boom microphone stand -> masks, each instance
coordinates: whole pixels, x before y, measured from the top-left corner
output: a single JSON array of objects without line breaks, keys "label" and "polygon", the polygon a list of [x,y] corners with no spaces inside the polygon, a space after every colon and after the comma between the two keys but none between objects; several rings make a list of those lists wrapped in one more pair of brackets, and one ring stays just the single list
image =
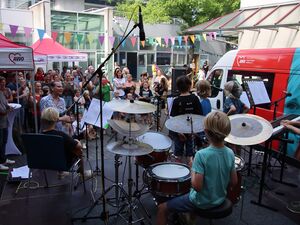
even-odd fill
[{"label": "boom microphone stand", "polygon": [[[99,218],[103,220],[106,224],[110,215],[108,211],[106,211],[105,184],[104,162],[104,153],[103,132],[103,114],[102,110],[103,106],[102,107],[103,99],[101,95],[100,99],[100,137],[101,159],[101,184],[102,193],[98,200],[96,201],[102,200],[102,204],[103,210],[100,216],[94,217],[88,217],[89,213],[93,209],[94,205],[92,205],[88,211],[83,217],[79,218],[72,218],[72,221],[79,220],[85,221],[89,219],[95,219]],[[102,92],[102,85],[101,85],[103,74],[102,69],[104,66],[115,53],[121,45],[132,32],[135,29],[141,24],[137,23],[132,27],[132,28],[122,39],[116,47],[117,48],[112,48],[111,52],[108,56],[101,64],[98,68],[86,82],[83,86],[83,90],[87,85],[98,73],[100,82],[99,89],[99,93],[101,94]]]},{"label": "boom microphone stand", "polygon": [[273,118],[273,120],[276,120],[277,116],[277,111],[278,103],[286,98],[291,96],[291,93],[286,93],[284,97],[283,95],[283,97],[279,99],[274,101],[274,102],[270,104],[270,106],[274,105]]}]

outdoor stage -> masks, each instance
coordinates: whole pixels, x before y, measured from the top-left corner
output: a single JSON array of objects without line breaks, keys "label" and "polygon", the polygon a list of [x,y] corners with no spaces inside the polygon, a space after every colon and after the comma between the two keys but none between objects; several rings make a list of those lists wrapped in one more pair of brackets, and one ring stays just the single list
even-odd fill
[{"label": "outdoor stage", "polygon": [[[17,187],[18,183],[9,183],[5,181],[5,175],[0,175],[0,190],[2,190],[0,205],[0,225],[13,225],[17,224],[28,225],[38,224],[49,225],[57,224],[62,225],[72,224],[71,217],[81,217],[93,203],[91,192],[84,193],[82,184],[70,195],[69,183],[70,179],[67,177],[60,181],[57,178],[56,172],[49,172],[50,178],[50,184],[59,182],[67,184],[56,188],[29,190],[20,190],[16,196],[14,193]],[[275,168],[267,172],[266,183],[271,190],[266,189],[263,195],[263,203],[274,207],[280,211],[276,212],[251,204],[251,200],[257,200],[259,189],[259,181],[257,177],[253,176],[243,176],[245,190],[242,198],[233,209],[233,213],[224,219],[214,220],[214,224],[220,225],[237,224],[262,225],[293,225],[300,224],[300,214],[293,214],[286,209],[286,205],[289,201],[296,200],[300,200],[300,187],[296,188],[289,187],[272,181],[271,176],[278,178],[280,170],[279,168]],[[110,187],[114,178],[114,154],[105,150],[105,184],[106,188]],[[157,208],[149,193],[141,196],[141,201],[151,216],[152,225],[155,223]],[[285,171],[284,180],[300,185],[300,179],[299,170],[295,168],[289,167]],[[124,186],[127,190],[127,170],[123,169],[125,165],[125,158],[123,155],[122,160],[122,164],[119,169],[119,179],[121,180],[124,174]],[[89,147],[89,157],[92,164],[92,168],[95,168],[95,141],[91,141]],[[101,219],[95,219],[84,222],[74,220],[73,224],[105,224]],[[125,221],[119,217],[111,217],[108,224],[125,224]],[[98,204],[89,216],[100,216],[102,209],[102,204]],[[21,166],[25,164],[25,156],[14,157],[17,162],[15,167]],[[100,183],[101,177],[97,175],[97,191],[94,195],[96,198],[100,196]],[[37,171],[34,179],[43,184],[44,180],[41,173]],[[262,162],[262,156],[253,154],[253,163]],[[198,217],[197,224],[208,224],[207,220]],[[107,208],[110,214],[116,213],[116,209],[107,205]],[[90,190],[92,179],[86,182],[87,186],[87,190]],[[110,136],[105,134],[104,146],[105,147]],[[260,176],[261,168],[257,168],[253,170]],[[140,187],[144,184],[140,175],[139,182]],[[114,191],[111,191],[107,197],[114,197]],[[135,168],[133,165],[133,175],[135,180]],[[278,195],[274,192],[281,192],[285,195]],[[146,219],[144,224],[151,224]],[[140,166],[139,171],[142,176],[142,169]],[[142,212],[137,216],[143,216]],[[246,174],[246,170],[243,174]]]}]

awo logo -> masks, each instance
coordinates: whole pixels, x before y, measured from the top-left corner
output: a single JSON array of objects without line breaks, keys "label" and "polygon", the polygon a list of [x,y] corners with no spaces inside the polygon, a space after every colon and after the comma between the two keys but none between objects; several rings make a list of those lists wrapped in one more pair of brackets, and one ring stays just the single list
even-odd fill
[{"label": "awo logo", "polygon": [[239,66],[243,64],[251,64],[256,60],[252,59],[247,59],[246,56],[238,56],[237,61],[237,65]]},{"label": "awo logo", "polygon": [[21,57],[23,56],[19,53],[10,53],[8,57],[9,59],[12,63],[16,64],[16,62],[20,62],[24,61],[24,57]]}]

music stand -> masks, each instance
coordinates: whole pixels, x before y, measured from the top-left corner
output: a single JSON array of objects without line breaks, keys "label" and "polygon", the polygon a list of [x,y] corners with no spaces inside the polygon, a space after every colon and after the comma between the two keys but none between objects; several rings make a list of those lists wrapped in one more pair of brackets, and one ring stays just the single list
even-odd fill
[{"label": "music stand", "polygon": [[243,79],[243,83],[245,91],[248,97],[250,105],[254,107],[254,114],[256,114],[256,106],[258,105],[271,103],[270,99],[268,94],[264,83],[263,80],[259,79]]},{"label": "music stand", "polygon": [[[106,106],[105,102],[102,102],[102,114],[103,114],[102,127],[101,125],[100,122],[100,116],[101,112],[100,105],[100,100],[95,98],[93,98],[90,105],[88,109],[84,114],[82,118],[82,123],[89,124],[97,127],[101,129],[102,128],[107,124],[109,119],[112,117],[113,113],[113,112],[110,108]],[[96,166],[95,171],[97,175],[100,170],[98,166],[98,146],[96,141]],[[96,140],[97,142],[97,138],[96,136]]]},{"label": "music stand", "polygon": [[[250,79],[243,79],[243,83],[246,95],[248,97],[248,101],[250,105],[250,107],[249,108],[253,106],[253,113],[255,116],[256,112],[256,106],[259,105],[269,103],[271,102],[264,84],[263,80],[259,79],[252,79],[248,78]],[[248,170],[247,174],[249,177],[251,172],[252,156],[252,152],[253,148],[251,145],[249,151],[248,166]],[[244,99],[246,98],[245,96]]]}]

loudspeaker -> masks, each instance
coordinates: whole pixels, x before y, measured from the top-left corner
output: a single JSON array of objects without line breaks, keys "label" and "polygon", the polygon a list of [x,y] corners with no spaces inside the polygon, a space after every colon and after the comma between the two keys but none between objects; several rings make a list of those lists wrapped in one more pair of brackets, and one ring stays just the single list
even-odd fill
[{"label": "loudspeaker", "polygon": [[177,78],[183,75],[186,75],[187,73],[187,72],[186,68],[180,67],[182,68],[173,68],[172,71],[172,84],[171,89],[172,95],[178,95],[178,93],[179,93],[177,89],[176,82]]}]

